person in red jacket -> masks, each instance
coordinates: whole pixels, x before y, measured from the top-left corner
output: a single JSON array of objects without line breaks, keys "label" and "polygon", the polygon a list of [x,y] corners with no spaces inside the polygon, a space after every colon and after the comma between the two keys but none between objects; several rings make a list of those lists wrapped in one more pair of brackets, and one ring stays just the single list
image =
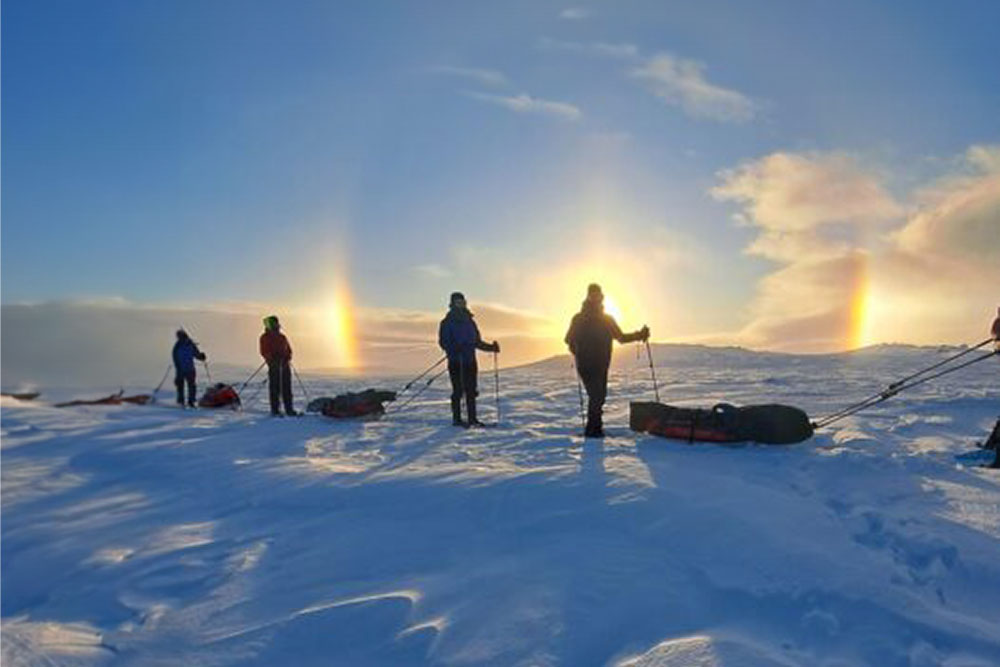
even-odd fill
[{"label": "person in red jacket", "polygon": [[268,379],[270,404],[272,416],[280,416],[279,405],[279,394],[284,407],[286,415],[293,416],[298,415],[294,409],[291,382],[291,367],[292,349],[285,335],[280,332],[280,324],[276,316],[272,315],[263,319],[265,330],[259,338],[259,350],[268,367]]}]

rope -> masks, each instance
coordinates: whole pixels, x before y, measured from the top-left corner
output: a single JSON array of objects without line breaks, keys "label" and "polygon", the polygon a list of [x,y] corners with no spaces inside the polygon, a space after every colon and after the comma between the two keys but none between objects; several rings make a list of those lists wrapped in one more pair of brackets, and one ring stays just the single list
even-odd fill
[{"label": "rope", "polygon": [[301,379],[295,366],[289,361],[289,365],[299,384],[305,396],[307,404],[310,402],[310,398],[309,393]]},{"label": "rope", "polygon": [[448,369],[446,368],[433,376],[416,392],[391,412],[394,414],[400,412],[409,405],[433,384],[433,382],[446,373]]},{"label": "rope", "polygon": [[402,394],[411,388],[413,385],[424,377],[447,359],[447,355],[441,357],[438,361],[407,383],[404,386],[397,394],[397,396]]},{"label": "rope", "polygon": [[[842,419],[889,399],[899,393],[992,357],[1000,353],[1000,348],[976,357],[972,359],[929,375],[926,375],[929,371],[942,366],[943,362],[934,365],[911,375],[904,379],[891,384],[888,388],[863,400],[819,420],[813,423],[814,429],[822,428]],[[945,361],[953,361],[972,350],[980,348],[983,344],[976,346]]]},{"label": "rope", "polygon": [[163,385],[166,381],[173,366],[172,364],[168,364],[168,365],[162,379],[161,380],[152,393],[151,402],[155,402],[157,394]]}]

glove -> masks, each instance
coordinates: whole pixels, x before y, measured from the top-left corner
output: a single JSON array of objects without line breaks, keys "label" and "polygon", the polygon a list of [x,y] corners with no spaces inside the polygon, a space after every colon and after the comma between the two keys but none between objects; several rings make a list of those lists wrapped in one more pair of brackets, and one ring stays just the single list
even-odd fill
[{"label": "glove", "polygon": [[493,341],[492,346],[492,350],[495,354],[500,352],[500,346],[498,342],[497,341]]},{"label": "glove", "polygon": [[650,335],[650,331],[648,326],[644,325],[640,332],[640,339],[644,342],[648,341]]}]

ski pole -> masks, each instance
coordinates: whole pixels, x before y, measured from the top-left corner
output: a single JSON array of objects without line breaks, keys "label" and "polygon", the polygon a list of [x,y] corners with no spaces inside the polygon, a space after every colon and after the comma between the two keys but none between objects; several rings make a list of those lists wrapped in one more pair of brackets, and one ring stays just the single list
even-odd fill
[{"label": "ski pole", "polygon": [[497,422],[499,425],[501,414],[499,392],[499,382],[498,359],[498,352],[493,352],[493,365],[495,384],[495,397],[497,417]]},{"label": "ski pole", "polygon": [[167,379],[173,364],[168,364],[168,365],[162,379],[153,391],[152,396],[150,402],[155,404],[157,394]]},{"label": "ski pole", "polygon": [[654,388],[654,392],[657,404],[660,400],[658,389],[658,385],[650,346],[647,338],[645,345]]},{"label": "ski pole", "polygon": [[238,394],[242,393],[243,390],[249,383],[263,368],[266,364],[266,361],[260,364],[257,368],[250,376],[241,386],[237,393]]},{"label": "ski pole", "polygon": [[398,395],[403,393],[411,388],[415,384],[447,359],[447,355],[445,355],[424,371],[407,383],[404,386],[397,394]]},{"label": "ski pole", "polygon": [[203,364],[205,368],[208,381],[210,385],[214,383],[213,382],[209,366],[207,360],[203,360]]},{"label": "ski pole", "polygon": [[305,396],[308,405],[310,401],[309,393],[301,379],[294,365],[289,361],[289,365],[297,380]]}]

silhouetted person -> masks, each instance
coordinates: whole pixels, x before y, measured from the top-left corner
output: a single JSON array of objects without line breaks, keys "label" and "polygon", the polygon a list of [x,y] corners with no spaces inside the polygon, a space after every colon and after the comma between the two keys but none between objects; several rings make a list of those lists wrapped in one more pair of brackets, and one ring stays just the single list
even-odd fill
[{"label": "silhouetted person", "polygon": [[187,386],[187,406],[196,407],[196,374],[195,359],[205,361],[208,357],[199,350],[198,346],[182,328],[176,331],[176,341],[172,350],[172,358],[175,371],[175,384],[177,392],[177,403],[183,407],[185,403],[185,396],[184,387]]},{"label": "silhouetted person", "polygon": [[635,332],[625,335],[612,317],[604,312],[603,302],[604,297],[599,284],[591,284],[580,312],[574,316],[564,340],[575,358],[576,369],[588,393],[588,411],[585,432],[585,437],[603,437],[603,406],[606,401],[608,373],[612,355],[612,340],[622,343],[648,340],[650,330],[646,326]]},{"label": "silhouetted person", "polygon": [[499,352],[501,346],[494,340],[490,345],[483,341],[472,314],[467,308],[467,304],[463,294],[456,292],[451,294],[448,315],[440,322],[439,333],[439,345],[446,352],[448,360],[448,370],[452,386],[451,405],[454,426],[464,426],[461,417],[461,398],[465,397],[468,414],[468,426],[483,425],[477,418],[476,407],[478,368],[476,357],[476,350]]},{"label": "silhouetted person", "polygon": [[998,312],[997,316],[992,325],[991,330],[991,335],[993,336],[996,348],[1000,350],[1000,307],[998,307]]},{"label": "silhouetted person", "polygon": [[[1000,468],[1000,419],[998,419],[993,430],[984,446],[995,451],[995,459],[990,467],[996,469]],[[994,345],[997,350],[1000,350],[1000,308],[999,306],[997,316],[991,327],[991,333],[994,339]]]},{"label": "silhouetted person", "polygon": [[268,367],[268,380],[271,414],[275,416],[280,416],[279,405],[279,395],[287,415],[292,416],[298,414],[294,411],[291,381],[291,366],[292,350],[286,336],[280,332],[280,324],[276,316],[272,315],[263,319],[265,330],[259,338],[259,350]]}]

